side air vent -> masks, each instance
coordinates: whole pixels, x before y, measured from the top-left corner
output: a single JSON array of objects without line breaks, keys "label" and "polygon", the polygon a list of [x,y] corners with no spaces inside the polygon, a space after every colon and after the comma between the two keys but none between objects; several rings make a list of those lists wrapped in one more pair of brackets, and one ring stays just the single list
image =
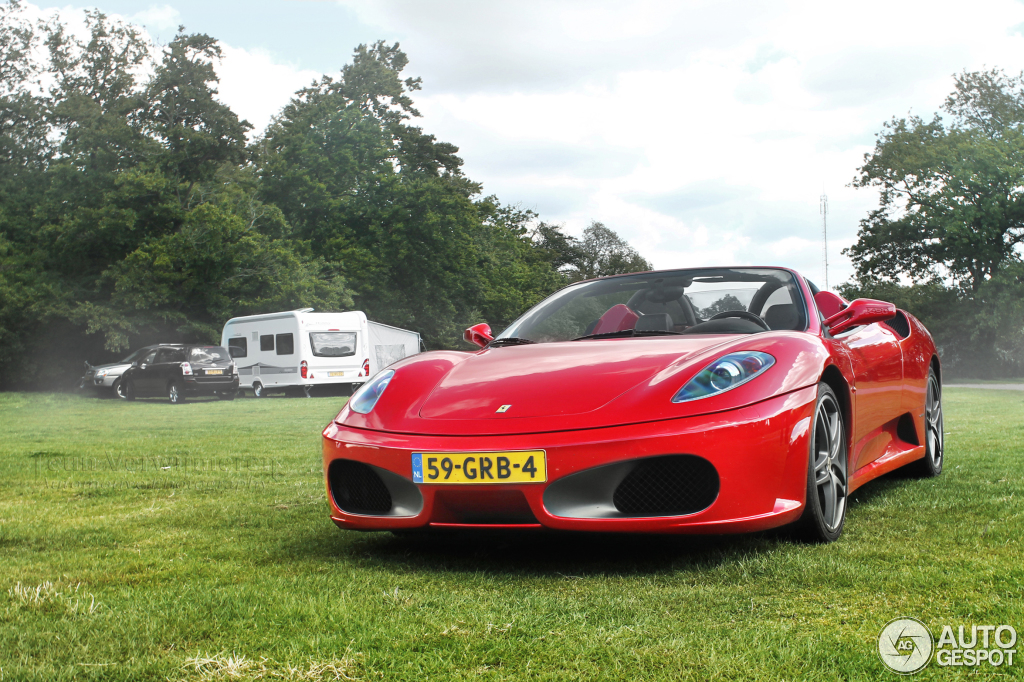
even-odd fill
[{"label": "side air vent", "polygon": [[713,465],[702,458],[690,455],[675,455],[648,459],[640,462],[634,470],[616,487],[613,497],[614,507],[627,516],[670,516],[690,514],[707,508],[717,497],[719,490],[719,478]]},{"label": "side air vent", "polygon": [[898,310],[895,316],[884,322],[894,333],[896,333],[901,339],[906,338],[910,335],[910,327],[909,322],[903,312]]},{"label": "side air vent", "polygon": [[353,514],[386,515],[392,508],[392,497],[380,476],[369,465],[349,460],[335,460],[329,467],[329,480],[334,500],[339,509]]},{"label": "side air vent", "polygon": [[352,514],[399,517],[417,516],[422,510],[424,502],[423,497],[418,488],[411,480],[388,470],[352,460],[339,459],[332,462],[328,469],[328,482],[331,496],[336,506],[343,511]]},{"label": "side air vent", "polygon": [[552,482],[544,492],[544,506],[552,515],[570,518],[636,518],[662,516],[679,516],[697,513],[710,507],[718,497],[720,486],[719,477],[713,465],[703,458],[693,455],[664,455],[648,458],[622,461],[577,472]]}]

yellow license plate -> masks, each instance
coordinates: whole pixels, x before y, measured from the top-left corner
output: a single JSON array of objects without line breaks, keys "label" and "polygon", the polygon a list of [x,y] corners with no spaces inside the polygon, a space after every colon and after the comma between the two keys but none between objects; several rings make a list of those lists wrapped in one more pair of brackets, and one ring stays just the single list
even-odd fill
[{"label": "yellow license plate", "polygon": [[221,375],[223,374],[223,370],[221,369],[207,369],[205,372],[206,375]]},{"label": "yellow license plate", "polygon": [[346,372],[340,371],[333,371],[328,373],[328,376],[331,377],[344,376]]},{"label": "yellow license plate", "polygon": [[531,451],[471,452],[447,453],[443,452],[412,452],[413,481],[417,483],[436,484],[472,484],[537,483],[546,481],[546,454],[544,450]]}]

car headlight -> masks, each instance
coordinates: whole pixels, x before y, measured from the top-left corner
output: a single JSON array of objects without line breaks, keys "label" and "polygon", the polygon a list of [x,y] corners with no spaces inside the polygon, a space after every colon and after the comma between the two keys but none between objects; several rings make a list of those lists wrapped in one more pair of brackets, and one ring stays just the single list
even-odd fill
[{"label": "car headlight", "polygon": [[94,377],[97,378],[102,378],[106,376],[110,370],[106,369],[95,370]]},{"label": "car headlight", "polygon": [[754,351],[746,351],[727,354],[707,366],[683,386],[672,399],[673,404],[709,397],[732,389],[749,381],[765,371],[775,363],[775,358],[767,353]]},{"label": "car headlight", "polygon": [[353,395],[348,404],[352,411],[362,414],[367,414],[372,410],[395,374],[394,370],[385,370],[377,375],[372,379],[361,386]]}]

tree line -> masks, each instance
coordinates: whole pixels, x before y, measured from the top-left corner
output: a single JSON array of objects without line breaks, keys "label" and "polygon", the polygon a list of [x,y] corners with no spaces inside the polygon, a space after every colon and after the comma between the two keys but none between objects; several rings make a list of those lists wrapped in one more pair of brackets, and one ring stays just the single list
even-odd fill
[{"label": "tree line", "polygon": [[919,317],[930,329],[938,345],[946,374],[984,378],[1024,376],[1024,146],[1024,75],[1010,76],[1000,69],[964,73],[954,76],[954,90],[931,119],[914,116],[892,118],[884,127],[853,182],[853,186],[879,189],[880,205],[861,221],[857,243],[845,251],[856,267],[856,278],[839,289],[848,298],[863,296],[891,301]]},{"label": "tree line", "polygon": [[577,239],[520,206],[504,204],[463,173],[457,148],[414,125],[420,80],[402,76],[409,59],[397,44],[360,45],[338,74],[326,75],[297,92],[261,134],[217,98],[219,47],[214,37],[180,31],[166,46],[155,47],[138,28],[90,10],[84,14],[88,35],[80,39],[56,18],[32,23],[16,0],[0,5],[0,388],[66,386],[84,360],[110,359],[144,343],[179,341],[217,342],[223,322],[233,316],[304,307],[326,310],[361,309],[378,321],[420,331],[428,348],[458,348],[463,328],[484,320],[499,328],[542,298],[573,280],[650,268],[649,264],[613,231],[596,221]]}]

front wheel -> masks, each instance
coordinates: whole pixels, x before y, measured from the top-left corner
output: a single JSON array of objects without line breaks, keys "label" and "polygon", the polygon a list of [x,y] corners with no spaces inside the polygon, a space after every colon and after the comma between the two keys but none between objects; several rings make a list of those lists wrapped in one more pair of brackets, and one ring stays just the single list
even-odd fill
[{"label": "front wheel", "polygon": [[801,537],[807,542],[829,543],[839,539],[845,523],[848,489],[846,432],[841,409],[834,393],[828,385],[821,383],[818,390],[818,397],[811,434],[805,510],[798,523]]},{"label": "front wheel", "polygon": [[912,463],[908,468],[911,473],[925,478],[938,476],[942,472],[944,461],[944,431],[941,394],[941,386],[933,367],[929,372],[927,387],[925,409],[925,457]]},{"label": "front wheel", "polygon": [[127,399],[125,392],[125,386],[123,381],[119,378],[120,379],[116,380],[113,386],[113,395],[117,398],[122,400]]},{"label": "front wheel", "polygon": [[171,404],[182,404],[185,400],[184,393],[180,384],[178,381],[172,381],[168,387],[168,399]]}]

